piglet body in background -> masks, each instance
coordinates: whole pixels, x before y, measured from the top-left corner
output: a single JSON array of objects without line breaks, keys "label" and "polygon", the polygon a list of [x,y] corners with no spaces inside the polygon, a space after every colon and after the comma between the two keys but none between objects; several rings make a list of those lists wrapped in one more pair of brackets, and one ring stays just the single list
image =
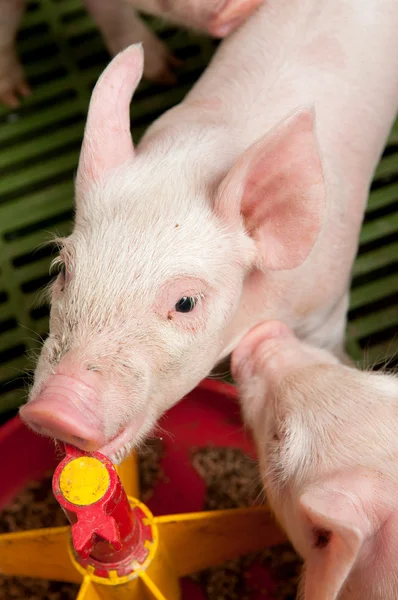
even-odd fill
[{"label": "piglet body in background", "polygon": [[149,129],[137,149],[130,136],[130,100],[144,70],[142,48],[133,45],[117,56],[102,74],[92,95],[76,181],[76,218],[73,234],[59,242],[61,271],[52,289],[50,335],[43,346],[28,403],[21,411],[22,418],[35,430],[87,449],[99,449],[117,461],[149,433],[157,419],[201,381],[219,361],[228,356],[251,326],[269,318],[286,322],[299,337],[342,356],[350,276],[371,179],[395,116],[398,103],[398,3],[394,0],[347,0],[267,0],[250,19],[223,42],[207,70],[181,104],[164,114]]},{"label": "piglet body in background", "polygon": [[[110,53],[114,55],[134,43],[142,43],[145,51],[144,77],[150,80],[165,84],[175,83],[176,79],[172,69],[179,62],[171,54],[167,47],[154,33],[138,15],[136,9],[176,24],[206,32],[216,37],[224,37],[240,25],[264,0],[172,0],[165,2],[161,0],[82,0],[101,32],[105,43]],[[0,0],[0,102],[12,107],[18,107],[20,97],[27,96],[30,92],[15,48],[15,39],[24,10],[25,0]]]},{"label": "piglet body in background", "polygon": [[339,364],[331,354],[299,341],[287,327],[279,322],[268,322],[254,328],[241,342],[233,355],[233,371],[239,387],[244,419],[253,430],[257,445],[265,490],[278,519],[305,562],[300,598],[307,600],[397,600],[398,590],[398,378],[384,373],[364,372]]}]

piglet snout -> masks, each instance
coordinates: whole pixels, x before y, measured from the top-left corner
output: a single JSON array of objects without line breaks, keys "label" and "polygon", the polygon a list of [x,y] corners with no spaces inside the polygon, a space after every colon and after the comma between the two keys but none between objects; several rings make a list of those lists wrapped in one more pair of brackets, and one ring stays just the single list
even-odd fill
[{"label": "piglet snout", "polygon": [[290,338],[294,339],[294,334],[290,328],[283,323],[275,320],[276,321],[267,321],[260,324],[251,329],[242,340],[232,355],[232,361],[231,365],[233,378],[238,380],[243,376],[249,376],[248,370],[254,372],[256,362],[260,359],[260,364],[262,364],[264,356],[268,353],[273,352],[278,344],[280,338]]},{"label": "piglet snout", "polygon": [[88,381],[72,376],[58,373],[50,377],[38,395],[21,408],[20,415],[25,424],[33,430],[40,434],[45,435],[76,446],[86,451],[95,451],[105,444],[105,437],[102,424],[98,416],[99,410],[98,394],[93,386],[93,379],[99,376],[95,373],[81,374],[91,381]]}]

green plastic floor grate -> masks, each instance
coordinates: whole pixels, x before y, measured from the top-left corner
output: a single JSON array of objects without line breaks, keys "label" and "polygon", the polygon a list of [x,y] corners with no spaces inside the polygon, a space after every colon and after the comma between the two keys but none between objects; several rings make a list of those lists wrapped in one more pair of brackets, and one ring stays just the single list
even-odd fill
[{"label": "green plastic floor grate", "polygon": [[[16,113],[0,108],[0,413],[6,413],[19,405],[25,396],[26,373],[33,365],[32,356],[48,329],[48,309],[37,304],[41,289],[49,280],[50,247],[42,247],[54,231],[63,236],[71,230],[73,195],[73,176],[76,169],[88,103],[93,85],[109,59],[99,32],[87,14],[80,0],[37,0],[30,2],[19,36],[19,48],[34,94]],[[362,234],[359,254],[354,271],[349,330],[349,348],[355,359],[361,359],[362,352],[368,362],[393,360],[398,351],[398,340],[394,339],[398,323],[398,126],[397,122],[376,174]],[[208,62],[216,45],[213,41],[152,21],[154,27],[184,64],[180,70],[178,86],[167,89],[145,83],[141,84],[134,98],[132,113],[133,134],[136,141],[154,118],[181,100]]]}]

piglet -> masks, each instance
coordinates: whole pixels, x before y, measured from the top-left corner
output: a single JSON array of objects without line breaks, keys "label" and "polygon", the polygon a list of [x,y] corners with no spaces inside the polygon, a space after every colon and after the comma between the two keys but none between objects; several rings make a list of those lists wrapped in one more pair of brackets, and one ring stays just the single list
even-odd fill
[{"label": "piglet", "polygon": [[28,401],[20,415],[33,430],[89,450],[97,449],[118,461],[147,436],[160,416],[193,389],[215,366],[229,356],[244,335],[255,325],[268,319],[282,320],[301,338],[338,356],[343,354],[350,276],[372,177],[397,111],[398,101],[397,0],[369,0],[364,11],[363,2],[324,0],[268,0],[241,26],[223,41],[210,65],[184,100],[153,123],[137,146],[130,134],[130,101],[142,76],[144,61],[142,48],[134,44],[116,56],[99,78],[91,99],[75,185],[76,212],[73,233],[59,242],[59,274],[51,289],[50,334],[42,349]]},{"label": "piglet", "polygon": [[253,430],[258,449],[264,488],[277,518],[305,562],[299,597],[310,600],[396,600],[398,593],[398,378],[385,373],[362,371],[342,365],[328,352],[300,341],[287,326],[278,321],[268,321],[254,328],[243,339],[233,355],[233,372],[239,387],[244,419]]}]

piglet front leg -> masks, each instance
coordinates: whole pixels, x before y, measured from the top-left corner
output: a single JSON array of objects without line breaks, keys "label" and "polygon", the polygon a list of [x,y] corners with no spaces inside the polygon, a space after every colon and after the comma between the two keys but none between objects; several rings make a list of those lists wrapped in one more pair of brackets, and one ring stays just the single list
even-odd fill
[{"label": "piglet front leg", "polygon": [[133,43],[143,43],[145,60],[144,67],[144,77],[149,80],[164,84],[172,84],[176,82],[176,77],[171,68],[178,66],[179,62],[170,52],[165,44],[160,40],[156,36],[139,17],[132,5],[120,0],[84,0],[87,9],[96,23],[102,34],[106,45],[111,55],[115,55]]},{"label": "piglet front leg", "polygon": [[18,107],[21,98],[30,94],[30,90],[26,82],[23,69],[18,57],[15,45],[16,33],[24,12],[24,0],[0,0],[0,103],[3,103],[12,108]]},{"label": "piglet front leg", "polygon": [[152,14],[171,22],[207,33],[216,38],[224,38],[246,21],[265,0],[126,0],[137,9],[148,14]]}]

